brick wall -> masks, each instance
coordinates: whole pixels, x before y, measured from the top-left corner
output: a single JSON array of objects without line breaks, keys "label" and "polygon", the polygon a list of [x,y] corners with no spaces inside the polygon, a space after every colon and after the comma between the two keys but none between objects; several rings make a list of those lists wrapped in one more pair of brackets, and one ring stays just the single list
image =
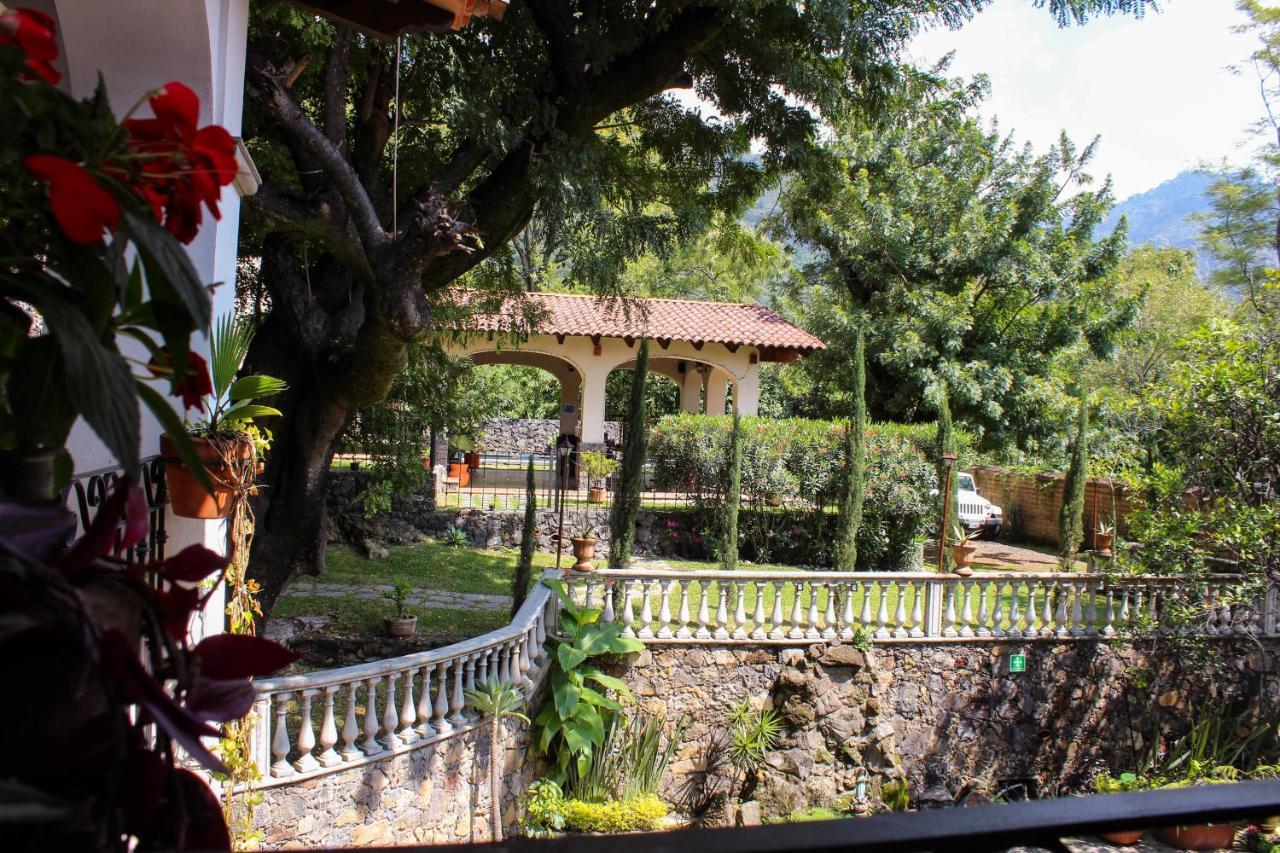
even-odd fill
[{"label": "brick wall", "polygon": [[[1034,542],[1051,545],[1058,545],[1058,517],[1063,502],[1065,474],[1057,472],[1044,472],[1029,474],[991,466],[978,466],[971,470],[980,495],[1002,508],[1007,529],[1016,536]],[[1085,548],[1092,548],[1092,532],[1096,527],[1096,521],[1109,521],[1113,514],[1113,493],[1110,479],[1090,479],[1086,485],[1084,518],[1086,531]],[[1114,490],[1114,513],[1120,533],[1126,533],[1125,519],[1131,510],[1130,495],[1117,483]]]}]

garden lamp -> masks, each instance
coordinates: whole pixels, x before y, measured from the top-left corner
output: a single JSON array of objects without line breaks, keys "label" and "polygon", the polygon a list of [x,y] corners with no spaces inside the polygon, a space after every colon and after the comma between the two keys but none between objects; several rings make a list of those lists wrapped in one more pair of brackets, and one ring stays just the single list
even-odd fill
[{"label": "garden lamp", "polygon": [[572,446],[569,436],[562,434],[557,441],[556,446],[560,471],[558,501],[558,526],[557,539],[556,570],[560,571],[563,546],[565,492],[567,487],[568,460],[572,450]]},{"label": "garden lamp", "polygon": [[938,566],[939,573],[944,572],[948,529],[948,513],[951,502],[951,489],[952,471],[956,462],[956,455],[951,452],[947,452],[942,455],[942,462],[946,473],[944,487],[942,491],[943,503],[939,541]]}]

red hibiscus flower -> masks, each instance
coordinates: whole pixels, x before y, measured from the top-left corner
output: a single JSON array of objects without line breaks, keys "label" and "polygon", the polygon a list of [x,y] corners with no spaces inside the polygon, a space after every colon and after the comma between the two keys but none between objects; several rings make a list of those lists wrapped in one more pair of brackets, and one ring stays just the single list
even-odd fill
[{"label": "red hibiscus flower", "polygon": [[[185,409],[202,408],[204,397],[212,394],[213,390],[207,363],[203,357],[194,351],[189,351],[187,358],[187,370],[181,382],[175,385],[171,384],[171,394],[182,398]],[[159,356],[148,365],[148,370],[156,377],[172,375],[172,360],[167,350],[162,349]]]},{"label": "red hibiscus flower", "polygon": [[50,84],[57,84],[62,76],[49,63],[58,56],[54,20],[49,15],[36,10],[24,8],[0,13],[0,45],[15,45],[27,55],[26,65],[39,78]]},{"label": "red hibiscus flower", "polygon": [[114,232],[120,222],[121,212],[118,202],[83,167],[67,159],[50,155],[33,155],[23,159],[24,166],[38,178],[49,183],[48,193],[53,214],[61,229],[72,241],[84,244],[93,243],[102,237],[104,229]]}]

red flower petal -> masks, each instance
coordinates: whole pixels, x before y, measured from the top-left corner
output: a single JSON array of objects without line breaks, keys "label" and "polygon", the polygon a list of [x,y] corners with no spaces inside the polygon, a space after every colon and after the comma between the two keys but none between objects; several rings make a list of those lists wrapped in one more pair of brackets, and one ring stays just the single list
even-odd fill
[{"label": "red flower petal", "polygon": [[190,88],[178,81],[170,81],[148,100],[156,119],[165,124],[183,140],[189,139],[195,134],[199,111],[199,98]]},{"label": "red flower petal", "polygon": [[187,371],[179,388],[174,390],[180,391],[185,408],[198,408],[202,406],[204,397],[211,394],[213,390],[207,363],[203,357],[195,352],[189,352],[187,359]]},{"label": "red flower petal", "polygon": [[214,679],[232,679],[268,675],[298,660],[299,656],[276,643],[255,636],[226,634],[221,634],[205,638],[195,646],[194,652],[201,662],[201,676]]},{"label": "red flower petal", "polygon": [[212,170],[216,175],[219,186],[225,186],[234,181],[238,169],[235,157],[236,145],[233,137],[222,127],[215,125],[209,125],[199,130],[194,138],[193,149],[208,156]]},{"label": "red flower petal", "polygon": [[90,173],[79,165],[67,159],[50,155],[33,155],[24,159],[24,166],[38,178],[49,183],[48,193],[54,217],[67,237],[76,243],[88,244],[101,239],[104,229],[114,231],[118,226],[121,214],[119,205],[109,192],[100,186]]},{"label": "red flower petal", "polygon": [[0,14],[0,44],[15,44],[30,58],[43,61],[54,60],[57,55],[56,26],[53,18],[45,13],[29,8],[23,8]]}]

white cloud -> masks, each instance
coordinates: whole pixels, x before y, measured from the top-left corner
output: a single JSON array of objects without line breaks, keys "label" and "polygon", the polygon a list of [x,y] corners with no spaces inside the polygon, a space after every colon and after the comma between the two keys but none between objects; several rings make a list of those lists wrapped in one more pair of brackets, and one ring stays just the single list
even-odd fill
[{"label": "white cloud", "polygon": [[911,45],[910,56],[918,62],[931,62],[954,50],[953,74],[968,77],[984,72],[991,78],[992,92],[984,113],[998,117],[1002,128],[1043,150],[1063,129],[1081,146],[1098,134],[1102,138],[1092,170],[1096,178],[1111,173],[1119,199],[1145,190],[1203,161],[1227,158],[1242,164],[1254,144],[1246,128],[1261,115],[1262,107],[1253,70],[1246,66],[1241,74],[1232,74],[1226,66],[1244,62],[1254,45],[1252,36],[1230,32],[1243,19],[1230,0],[1163,0],[1161,14],[1148,14],[1145,19],[1099,18],[1082,27],[1059,29],[1047,12],[1024,0],[1003,0],[957,33],[941,29],[922,33]]}]

